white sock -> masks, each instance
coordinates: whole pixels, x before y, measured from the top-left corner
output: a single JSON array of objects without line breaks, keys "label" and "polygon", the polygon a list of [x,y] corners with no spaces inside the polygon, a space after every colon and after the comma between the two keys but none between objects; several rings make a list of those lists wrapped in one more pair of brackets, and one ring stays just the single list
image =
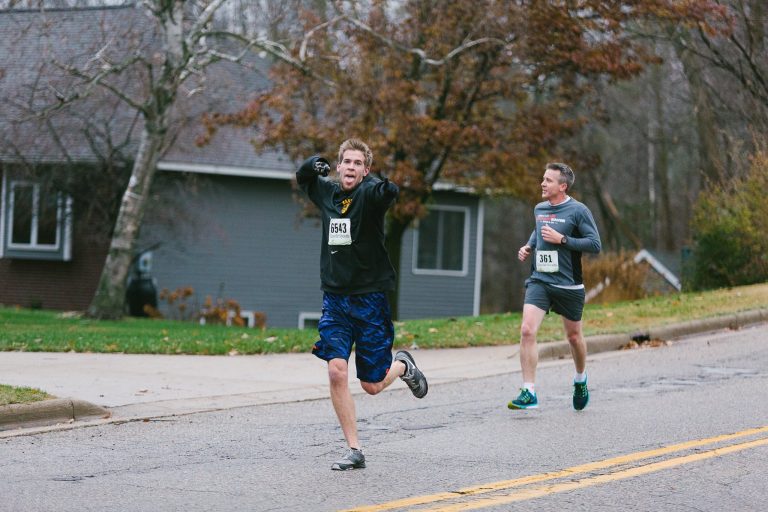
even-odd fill
[{"label": "white sock", "polygon": [[526,389],[528,389],[531,393],[535,395],[534,384],[535,383],[524,382],[523,384],[523,388]]},{"label": "white sock", "polygon": [[574,380],[575,383],[582,383],[586,381],[587,379],[587,375],[586,371],[583,373],[575,373]]}]

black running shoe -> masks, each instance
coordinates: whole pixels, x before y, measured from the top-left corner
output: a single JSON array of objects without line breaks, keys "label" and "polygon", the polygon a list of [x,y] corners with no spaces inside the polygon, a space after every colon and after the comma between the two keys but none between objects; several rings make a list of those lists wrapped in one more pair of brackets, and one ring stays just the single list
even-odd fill
[{"label": "black running shoe", "polygon": [[340,471],[364,468],[366,467],[364,453],[358,449],[349,449],[343,458],[333,463],[331,470],[342,470]]},{"label": "black running shoe", "polygon": [[417,367],[413,358],[409,352],[403,350],[396,353],[394,359],[403,362],[407,368],[401,378],[408,386],[411,390],[414,396],[418,398],[422,398],[428,393],[428,384],[426,379],[422,372]]}]

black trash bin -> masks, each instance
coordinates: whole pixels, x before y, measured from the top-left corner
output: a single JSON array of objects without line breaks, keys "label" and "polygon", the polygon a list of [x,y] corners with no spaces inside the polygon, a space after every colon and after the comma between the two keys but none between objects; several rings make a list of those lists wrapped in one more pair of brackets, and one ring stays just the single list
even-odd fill
[{"label": "black trash bin", "polygon": [[157,293],[157,289],[151,277],[138,277],[131,280],[127,288],[126,295],[130,316],[143,317],[149,316],[145,310],[145,306],[148,305],[156,309],[158,304]]}]

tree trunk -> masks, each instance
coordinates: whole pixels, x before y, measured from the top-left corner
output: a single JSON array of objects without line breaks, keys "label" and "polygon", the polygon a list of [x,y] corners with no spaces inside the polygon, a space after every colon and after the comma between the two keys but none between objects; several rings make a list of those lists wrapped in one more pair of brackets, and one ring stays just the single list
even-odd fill
[{"label": "tree trunk", "polygon": [[586,177],[591,185],[593,196],[596,201],[604,222],[605,233],[601,233],[601,239],[603,243],[603,248],[610,248],[614,250],[621,248],[623,244],[621,242],[618,235],[621,234],[631,243],[634,248],[638,250],[642,248],[643,244],[639,237],[625,224],[609,192],[605,190],[602,185],[605,181],[600,179],[593,173],[585,173]]},{"label": "tree trunk", "polygon": [[123,317],[125,310],[126,281],[134,255],[134,248],[138,238],[157,164],[169,138],[169,113],[173,107],[187,65],[185,61],[183,0],[164,0],[156,3],[157,10],[153,12],[162,26],[163,40],[163,59],[162,72],[148,83],[147,95],[139,109],[143,117],[144,125],[128,186],[123,195],[109,250],[96,292],[88,311],[90,317],[104,319],[117,319]]},{"label": "tree trunk", "polygon": [[752,49],[754,54],[760,54],[764,52],[765,46],[765,30],[762,22],[766,17],[765,0],[751,0],[750,5],[751,18],[752,22],[749,28],[752,44]]},{"label": "tree trunk", "polygon": [[394,218],[391,214],[387,218],[387,227],[385,237],[385,246],[388,252],[390,260],[396,272],[396,285],[394,290],[388,294],[393,320],[399,319],[399,295],[401,275],[401,264],[402,242],[404,234],[411,220],[405,222]]},{"label": "tree trunk", "polygon": [[142,131],[136,159],[134,163],[130,180],[122,199],[109,250],[96,292],[88,311],[90,317],[102,319],[120,319],[125,313],[125,303],[126,281],[133,257],[133,252],[147,203],[150,189],[164,142],[166,130],[151,129],[147,123]]},{"label": "tree trunk", "polygon": [[675,241],[669,182],[669,143],[665,123],[663,83],[661,75],[661,70],[657,65],[652,72],[652,80],[654,92],[655,115],[656,119],[653,124],[655,133],[651,134],[652,138],[651,143],[657,147],[655,154],[656,179],[659,185],[658,204],[655,217],[657,226],[654,230],[657,236],[656,248],[672,252],[675,248]]},{"label": "tree trunk", "polygon": [[690,87],[698,139],[699,164],[702,177],[706,180],[715,183],[719,183],[724,164],[722,159],[717,130],[718,123],[712,106],[713,102],[710,98],[707,90],[707,86],[702,76],[701,71],[694,55],[679,44],[674,44],[678,57],[683,65],[683,69]]}]

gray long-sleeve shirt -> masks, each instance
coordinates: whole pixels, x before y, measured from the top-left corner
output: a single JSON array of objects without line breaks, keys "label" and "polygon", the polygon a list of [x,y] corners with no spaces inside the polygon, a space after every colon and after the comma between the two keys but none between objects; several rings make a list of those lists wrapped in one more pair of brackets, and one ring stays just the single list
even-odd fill
[{"label": "gray long-sleeve shirt", "polygon": [[[533,250],[532,272],[531,279],[563,287],[583,287],[583,281],[581,257],[583,252],[599,253],[601,249],[600,237],[593,217],[589,209],[582,203],[568,196],[565,202],[553,206],[547,201],[537,204],[534,210],[536,226],[527,243]],[[541,236],[541,229],[545,224],[568,237],[565,245],[547,243]]]}]

